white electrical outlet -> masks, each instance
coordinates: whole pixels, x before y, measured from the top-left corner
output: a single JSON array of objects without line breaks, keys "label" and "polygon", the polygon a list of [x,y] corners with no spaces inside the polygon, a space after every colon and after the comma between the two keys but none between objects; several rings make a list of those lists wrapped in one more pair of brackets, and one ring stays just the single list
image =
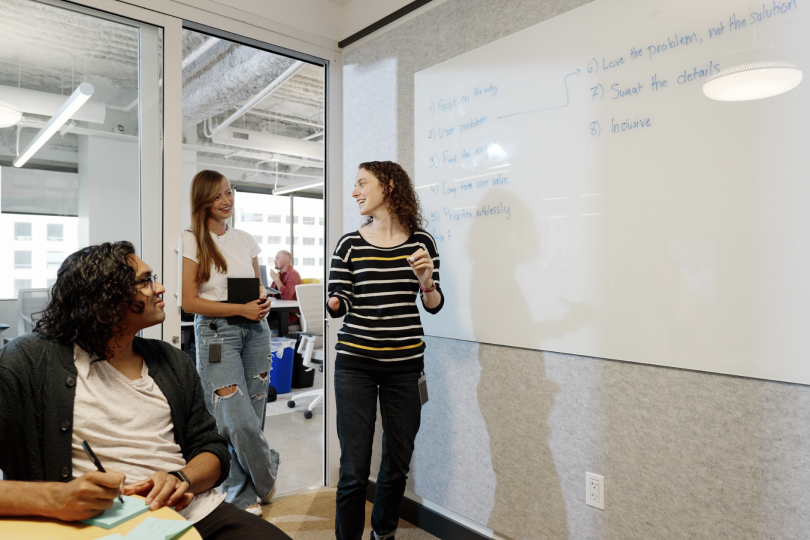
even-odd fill
[{"label": "white electrical outlet", "polygon": [[601,510],[605,510],[605,503],[604,476],[598,475],[590,472],[586,472],[586,504]]}]

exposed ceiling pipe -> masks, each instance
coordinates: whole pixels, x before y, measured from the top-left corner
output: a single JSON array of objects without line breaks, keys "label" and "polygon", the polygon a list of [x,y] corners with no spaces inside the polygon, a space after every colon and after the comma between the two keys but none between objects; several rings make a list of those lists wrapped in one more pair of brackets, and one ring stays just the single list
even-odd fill
[{"label": "exposed ceiling pipe", "polygon": [[196,60],[206,52],[220,41],[220,38],[211,37],[199,47],[190,53],[187,57],[183,59],[182,64],[182,69],[184,69]]},{"label": "exposed ceiling pipe", "polygon": [[324,146],[323,142],[310,141],[278,135],[230,127],[223,132],[214,135],[211,140],[217,144],[227,145],[243,149],[250,149],[279,154],[322,160],[324,155]]},{"label": "exposed ceiling pipe", "polygon": [[278,120],[286,122],[310,126],[323,129],[325,126],[315,123],[286,117],[278,115],[271,114],[259,111],[254,109],[254,110],[249,111],[250,114],[264,118]]},{"label": "exposed ceiling pipe", "polygon": [[241,117],[258,103],[271,95],[301,69],[306,65],[302,62],[298,61],[293,64],[277,78],[270,83],[270,84],[249,100],[239,109],[222,123],[211,130],[211,134],[212,138],[236,120]]},{"label": "exposed ceiling pipe", "polygon": [[[262,160],[271,160],[279,163],[307,167],[323,169],[324,165],[322,161],[313,161],[291,157],[265,154],[254,152],[241,152],[240,157],[244,158]],[[186,142],[182,147],[187,150],[224,155],[232,153],[233,149],[210,146],[187,144]]]},{"label": "exposed ceiling pipe", "polygon": [[135,98],[129,105],[125,106],[118,106],[114,105],[106,104],[106,108],[120,111],[129,112],[136,107],[139,101],[139,98]]},{"label": "exposed ceiling pipe", "polygon": [[[322,179],[322,176],[283,172],[277,172],[273,170],[262,170],[254,168],[240,167],[235,165],[197,161],[196,164],[209,167],[234,170],[263,174],[273,176],[277,175],[281,176],[301,178],[312,179]],[[271,162],[269,159],[264,162]],[[254,176],[257,174],[247,175],[250,176]]]},{"label": "exposed ceiling pipe", "polygon": [[[66,96],[51,93],[0,85],[0,100],[13,105],[19,112],[53,117],[66,101]],[[105,120],[106,108],[105,103],[88,101],[77,111],[72,115],[70,119],[102,124]]]},{"label": "exposed ceiling pipe", "polygon": [[[78,135],[85,135],[97,137],[138,142],[139,137],[135,135],[130,135],[114,132],[85,128],[77,126],[72,126],[68,132]],[[27,128],[42,129],[48,122],[28,117],[23,117],[17,125],[22,128]]]}]

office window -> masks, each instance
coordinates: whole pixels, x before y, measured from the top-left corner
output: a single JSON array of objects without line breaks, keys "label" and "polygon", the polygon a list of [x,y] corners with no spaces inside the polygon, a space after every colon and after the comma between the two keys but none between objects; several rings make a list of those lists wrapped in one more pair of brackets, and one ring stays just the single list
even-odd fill
[{"label": "office window", "polygon": [[302,224],[305,225],[315,225],[315,217],[308,217],[306,216],[301,219],[303,219]]},{"label": "office window", "polygon": [[319,246],[324,246],[324,238],[319,238]]},{"label": "office window", "polygon": [[[299,223],[299,219],[298,216],[296,216],[292,218],[292,222],[293,224],[297,224]],[[291,216],[287,215],[289,216],[286,216],[286,223],[289,224],[291,223]]]},{"label": "office window", "polygon": [[324,226],[324,218],[319,218],[319,226]]},{"label": "office window", "polygon": [[14,251],[14,268],[32,268],[32,251]]},{"label": "office window", "polygon": [[273,245],[277,245],[281,244],[281,236],[268,236],[267,239],[267,243]]},{"label": "office window", "polygon": [[315,238],[311,237],[304,237],[303,240],[303,245],[315,246]]},{"label": "office window", "polygon": [[316,260],[313,258],[303,258],[303,265],[306,266],[313,266],[315,265],[314,261]]},{"label": "office window", "polygon": [[32,240],[32,223],[27,223],[15,222],[14,225],[15,234],[14,237],[15,240]]},{"label": "office window", "polygon": [[293,258],[293,266],[297,266],[298,264],[298,258]]},{"label": "office window", "polygon": [[62,224],[47,224],[47,241],[63,241],[63,228],[64,228]]},{"label": "office window", "polygon": [[47,251],[47,268],[52,269],[58,269],[64,259],[63,252],[59,251]]},{"label": "office window", "polygon": [[281,223],[281,215],[268,215],[267,222],[270,223]]},{"label": "office window", "polygon": [[264,216],[260,213],[243,213],[241,217],[241,222],[260,222],[264,221]]},{"label": "office window", "polygon": [[21,289],[31,288],[32,284],[31,279],[14,279],[14,296],[17,297]]},{"label": "office window", "polygon": [[263,242],[263,236],[261,235],[253,235],[253,236],[257,243],[262,244]]}]

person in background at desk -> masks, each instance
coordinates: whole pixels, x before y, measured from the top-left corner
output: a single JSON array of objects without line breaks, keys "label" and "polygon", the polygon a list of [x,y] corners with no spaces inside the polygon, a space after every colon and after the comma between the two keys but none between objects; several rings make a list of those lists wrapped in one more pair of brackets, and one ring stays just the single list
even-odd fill
[{"label": "person in background at desk", "polygon": [[[226,441],[217,431],[214,418],[207,412],[198,375],[188,355],[162,341],[136,337],[137,332],[162,322],[166,317],[161,296],[165,289],[146,263],[136,256],[131,242],[88,246],[67,257],[58,271],[51,298],[32,334],[18,337],[0,351],[0,467],[9,479],[0,483],[0,516],[45,516],[73,522],[101,514],[120,493],[143,495],[153,511],[163,506],[173,507],[192,523],[204,539],[288,539],[278,528],[229,504],[215,489],[228,475],[230,458]],[[83,440],[89,441],[107,472],[99,472],[80,446]]]},{"label": "person in background at desk", "polygon": [[[302,280],[299,273],[293,267],[291,263],[292,255],[287,250],[282,250],[277,253],[274,264],[276,271],[269,269],[270,275],[274,282],[275,287],[280,293],[277,297],[283,300],[297,300],[296,285],[302,284]],[[289,324],[292,325],[298,321],[298,315],[291,312],[289,315]]]},{"label": "person in background at desk", "polygon": [[419,387],[423,373],[425,342],[416,300],[419,296],[426,311],[434,315],[443,307],[444,299],[439,284],[439,256],[433,237],[421,228],[423,221],[417,196],[410,178],[400,165],[392,162],[368,162],[359,164],[353,195],[366,222],[360,230],[344,235],[339,241],[331,261],[327,309],[332,318],[346,316],[338,337],[334,379],[337,429],[340,445],[340,472],[336,497],[336,539],[341,540],[360,540],[364,529],[365,499],[369,479],[378,399],[383,428],[382,453],[371,520],[373,540],[393,540],[399,521],[399,509],[404,493],[416,436],[420,426],[422,405]]},{"label": "person in background at desk", "polygon": [[[269,503],[274,494],[279,458],[278,452],[270,448],[264,434],[266,400],[269,378],[271,348],[269,327],[264,320],[270,308],[265,289],[259,280],[259,299],[245,304],[228,304],[228,278],[261,278],[257,257],[261,250],[253,236],[244,231],[230,228],[227,221],[233,214],[233,195],[228,180],[217,171],[203,170],[194,175],[191,186],[192,230],[183,232],[183,307],[188,312],[196,314],[195,323],[197,366],[203,386],[206,406],[216,420],[220,433],[228,440],[231,457],[231,472],[223,487],[227,495],[227,501],[251,513],[262,515],[258,499],[263,504]],[[243,316],[244,322],[229,323],[226,317]]]}]

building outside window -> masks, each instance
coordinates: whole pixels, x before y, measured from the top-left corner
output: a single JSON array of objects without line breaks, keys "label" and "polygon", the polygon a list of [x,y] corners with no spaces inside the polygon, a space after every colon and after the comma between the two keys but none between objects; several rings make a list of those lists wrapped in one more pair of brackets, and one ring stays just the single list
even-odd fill
[{"label": "building outside window", "polygon": [[267,243],[273,245],[280,245],[281,243],[281,236],[268,236],[267,239]]},{"label": "building outside window", "polygon": [[32,268],[32,251],[14,251],[14,268]]},{"label": "building outside window", "polygon": [[262,222],[264,219],[263,214],[259,213],[250,213],[246,212],[241,215],[241,222]]},{"label": "building outside window", "polygon": [[310,217],[304,216],[303,219],[302,224],[305,225],[315,225],[315,217]]},{"label": "building outside window", "polygon": [[51,288],[55,285],[56,281],[56,278],[49,278],[46,280],[46,284],[47,288]]},{"label": "building outside window", "polygon": [[32,224],[23,222],[14,222],[14,239],[22,241],[28,241],[32,240]]},{"label": "building outside window", "polygon": [[[299,222],[298,216],[294,216],[292,219],[292,223],[294,224],[298,224]],[[289,224],[291,223],[291,216],[287,215],[286,218],[286,223]]]},{"label": "building outside window", "polygon": [[319,238],[319,246],[324,246],[324,238]]},{"label": "building outside window", "polygon": [[32,279],[14,279],[14,296],[17,297],[21,289],[26,289],[32,287]]},{"label": "building outside window", "polygon": [[281,215],[268,215],[267,222],[270,223],[275,223],[280,224],[281,222]]},{"label": "building outside window", "polygon": [[319,218],[319,226],[324,226],[324,218]]},{"label": "building outside window", "polygon": [[52,269],[58,269],[64,259],[63,252],[59,251],[47,251],[47,268]]},{"label": "building outside window", "polygon": [[293,258],[293,266],[297,266],[298,264],[298,258]]},{"label": "building outside window", "polygon": [[47,224],[47,241],[62,241],[64,237],[64,226],[61,224]]},{"label": "building outside window", "polygon": [[303,266],[314,266],[315,264],[315,259],[313,258],[303,258]]},{"label": "building outside window", "polygon": [[319,258],[319,266],[324,266],[324,258]]},{"label": "building outside window", "polygon": [[254,235],[253,234],[254,238],[258,244],[262,244],[263,242],[263,236],[259,235]]},{"label": "building outside window", "polygon": [[315,238],[309,237],[304,237],[303,240],[303,245],[308,246],[306,245],[313,246],[315,245]]}]

